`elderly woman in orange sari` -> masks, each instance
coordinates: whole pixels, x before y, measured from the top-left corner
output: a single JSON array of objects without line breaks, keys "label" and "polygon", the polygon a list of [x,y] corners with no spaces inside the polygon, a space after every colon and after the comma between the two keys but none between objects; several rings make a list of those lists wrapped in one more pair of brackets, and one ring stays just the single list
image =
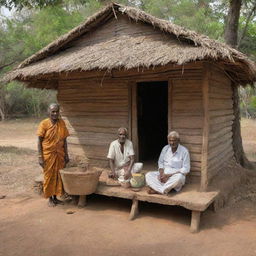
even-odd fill
[{"label": "elderly woman in orange sari", "polygon": [[63,186],[59,170],[65,167],[69,160],[67,148],[67,143],[66,138],[70,135],[66,127],[65,123],[59,116],[59,112],[60,108],[58,104],[53,103],[48,107],[49,118],[43,120],[39,125],[37,132],[38,138],[38,142],[39,164],[43,168],[44,178],[43,189],[45,198],[49,198],[48,205],[52,207],[58,204],[62,204],[64,203],[56,198],[64,194]]}]

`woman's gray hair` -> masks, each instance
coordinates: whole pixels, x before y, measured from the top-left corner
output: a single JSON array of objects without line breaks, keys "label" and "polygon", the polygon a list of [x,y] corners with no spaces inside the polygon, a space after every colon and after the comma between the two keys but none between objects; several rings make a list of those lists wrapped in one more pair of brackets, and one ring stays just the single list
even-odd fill
[{"label": "woman's gray hair", "polygon": [[127,128],[123,127],[120,127],[118,130],[118,135],[121,131],[125,131],[126,135],[128,135],[128,131]]},{"label": "woman's gray hair", "polygon": [[60,109],[60,105],[56,103],[51,103],[50,105],[49,103],[48,110],[49,110],[55,107],[58,107],[56,108]]},{"label": "woman's gray hair", "polygon": [[167,137],[176,137],[174,138],[180,139],[179,133],[175,131],[171,131],[168,135]]}]

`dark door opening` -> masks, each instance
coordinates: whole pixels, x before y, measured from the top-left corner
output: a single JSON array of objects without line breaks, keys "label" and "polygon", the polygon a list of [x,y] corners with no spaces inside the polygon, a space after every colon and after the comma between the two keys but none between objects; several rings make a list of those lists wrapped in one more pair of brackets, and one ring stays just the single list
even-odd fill
[{"label": "dark door opening", "polygon": [[137,84],[137,90],[138,100],[137,104],[138,120],[138,136],[139,156],[139,160],[142,161],[157,160],[161,151],[162,147],[167,144],[168,120],[168,81],[161,81],[159,82],[142,82]]}]

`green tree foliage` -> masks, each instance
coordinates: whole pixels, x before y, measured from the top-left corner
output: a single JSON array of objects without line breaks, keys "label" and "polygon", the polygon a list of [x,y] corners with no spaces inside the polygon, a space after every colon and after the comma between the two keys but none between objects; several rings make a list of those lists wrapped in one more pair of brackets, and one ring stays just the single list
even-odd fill
[{"label": "green tree foliage", "polygon": [[[55,6],[36,11],[22,12],[18,13],[14,18],[2,20],[0,31],[0,49],[1,53],[0,62],[0,74],[3,74],[22,61],[39,50],[58,37],[71,29],[78,24],[84,19],[82,14],[75,9],[68,11],[61,7]],[[0,112],[2,119],[6,116],[18,112],[21,114],[28,114],[38,116],[41,112],[45,110],[45,98],[49,102],[54,100],[56,94],[51,91],[52,97],[49,96],[49,91],[33,90],[26,89],[19,83],[15,82],[1,85]],[[39,101],[41,98],[41,104]]]},{"label": "green tree foliage", "polygon": [[245,88],[241,87],[239,90],[240,99],[240,107],[242,116],[246,117],[247,118],[255,118],[256,116],[256,104],[255,98],[256,100],[255,93],[255,89],[249,86]]},{"label": "green tree foliage", "polygon": [[50,102],[56,102],[56,92],[48,90],[26,89],[25,86],[16,82],[10,82],[5,87],[5,96],[6,108],[9,112],[6,114],[11,114],[15,116],[20,115],[29,115],[33,114],[33,116],[40,117],[41,114],[45,113]]},{"label": "green tree foliage", "polygon": [[[36,52],[61,35],[65,33],[77,25],[98,10],[111,0],[49,0],[45,1],[41,0],[0,0],[0,6],[16,9],[15,14],[10,18],[0,18],[0,75],[8,71],[29,56]],[[170,21],[174,23],[207,35],[211,38],[224,41],[224,29],[227,19],[230,0],[123,0],[116,0],[116,2],[123,4],[137,7],[153,15]],[[238,28],[238,49],[247,54],[256,61],[256,0],[243,0],[242,3]],[[13,102],[17,102],[17,106],[21,106],[19,99],[15,97],[15,93],[24,98],[28,97],[34,100],[38,91],[38,95],[44,100],[45,96],[42,91],[34,90],[30,90],[35,95],[26,96],[25,88],[19,84],[14,83],[0,86],[1,93],[0,102],[0,111],[10,114],[18,110],[14,107]],[[253,91],[246,100],[248,106],[254,106],[249,100],[256,101],[253,97],[254,93]],[[32,102],[29,108],[32,112],[29,113],[37,116],[38,111],[32,106]],[[240,95],[247,97],[245,93]]]}]

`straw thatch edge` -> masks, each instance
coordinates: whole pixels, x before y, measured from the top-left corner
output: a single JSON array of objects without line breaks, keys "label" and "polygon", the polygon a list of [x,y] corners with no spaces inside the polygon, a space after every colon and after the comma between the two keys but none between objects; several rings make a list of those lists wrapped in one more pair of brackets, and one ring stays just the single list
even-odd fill
[{"label": "straw thatch edge", "polygon": [[[133,7],[124,6],[116,3],[112,3],[90,17],[83,23],[51,43],[21,63],[16,70],[6,75],[5,80],[21,79],[22,80],[26,79],[22,73],[22,68],[26,67],[32,64],[50,56],[63,48],[66,44],[101,24],[106,18],[112,17],[116,17],[116,13],[124,14],[136,22],[140,21],[151,25],[154,27],[158,28],[162,31],[176,36],[179,40],[183,40],[195,46],[200,46],[205,48],[207,53],[205,57],[208,60],[220,61],[221,59],[227,65],[234,63],[239,63],[240,69],[244,72],[248,79],[242,79],[244,83],[248,83],[252,84],[256,79],[256,65],[247,56],[223,43],[221,43],[208,37],[174,24],[168,21],[159,19],[153,16]],[[181,64],[189,63],[193,60],[188,59]],[[213,54],[208,54],[211,50]],[[126,69],[126,66],[118,68],[122,68]]]}]

